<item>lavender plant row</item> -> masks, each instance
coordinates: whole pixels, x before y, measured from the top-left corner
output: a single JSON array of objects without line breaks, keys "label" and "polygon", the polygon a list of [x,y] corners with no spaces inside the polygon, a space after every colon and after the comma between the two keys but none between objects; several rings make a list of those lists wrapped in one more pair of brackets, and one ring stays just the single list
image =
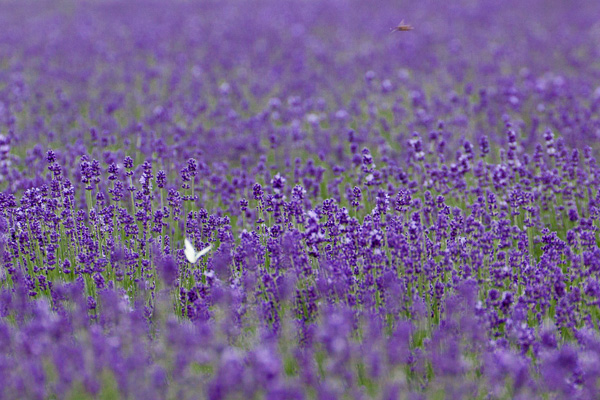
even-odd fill
[{"label": "lavender plant row", "polygon": [[[598,163],[600,128],[600,3],[585,1],[456,1],[449,3],[340,0],[314,1],[263,0],[255,2],[0,3],[0,372],[0,398],[63,399],[226,399],[249,398],[286,399],[513,399],[598,398],[600,378],[600,167]],[[403,18],[414,26],[397,30],[389,32]]]}]

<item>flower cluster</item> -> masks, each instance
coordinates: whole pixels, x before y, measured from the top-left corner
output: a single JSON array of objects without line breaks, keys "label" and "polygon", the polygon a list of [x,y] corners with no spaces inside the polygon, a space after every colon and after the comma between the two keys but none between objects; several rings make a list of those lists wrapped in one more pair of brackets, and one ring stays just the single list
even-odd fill
[{"label": "flower cluster", "polygon": [[265,1],[261,2],[85,4],[58,7],[0,4],[0,259],[0,398],[239,398],[301,399],[366,398],[594,398],[600,390],[600,166],[596,161],[600,131],[599,24],[600,5],[593,2],[550,8],[542,1],[458,1],[445,4],[414,2],[403,9],[415,30],[388,34],[397,23],[395,1]]}]

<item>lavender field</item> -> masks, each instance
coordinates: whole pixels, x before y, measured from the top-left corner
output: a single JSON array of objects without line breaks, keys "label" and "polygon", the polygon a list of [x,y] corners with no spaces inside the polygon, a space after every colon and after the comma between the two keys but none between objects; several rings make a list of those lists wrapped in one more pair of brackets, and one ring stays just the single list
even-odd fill
[{"label": "lavender field", "polygon": [[[0,1],[0,399],[385,399],[600,399],[600,111],[600,2],[591,0],[510,0],[400,1],[384,0],[68,1]],[[415,28],[389,32],[402,21]]]}]

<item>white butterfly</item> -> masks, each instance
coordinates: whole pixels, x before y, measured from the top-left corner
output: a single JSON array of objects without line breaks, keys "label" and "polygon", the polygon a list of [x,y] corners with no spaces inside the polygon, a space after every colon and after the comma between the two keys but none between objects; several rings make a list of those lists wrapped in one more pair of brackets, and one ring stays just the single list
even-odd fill
[{"label": "white butterfly", "polygon": [[189,262],[193,264],[196,263],[199,258],[207,253],[211,250],[212,246],[213,245],[210,245],[198,252],[196,252],[191,242],[186,238],[185,239],[185,248],[184,252],[186,257]]}]

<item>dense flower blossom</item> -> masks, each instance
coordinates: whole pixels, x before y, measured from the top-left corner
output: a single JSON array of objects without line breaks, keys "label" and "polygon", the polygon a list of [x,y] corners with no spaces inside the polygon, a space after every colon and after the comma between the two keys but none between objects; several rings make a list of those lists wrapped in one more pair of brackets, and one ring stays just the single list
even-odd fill
[{"label": "dense flower blossom", "polygon": [[[599,157],[600,103],[597,1],[547,5],[545,1],[411,2],[399,12],[396,2],[311,1],[267,0],[261,2],[181,3],[0,4],[0,398],[289,398],[596,398],[600,388],[600,241],[600,174]],[[401,17],[412,23],[414,30],[388,34]]]}]

